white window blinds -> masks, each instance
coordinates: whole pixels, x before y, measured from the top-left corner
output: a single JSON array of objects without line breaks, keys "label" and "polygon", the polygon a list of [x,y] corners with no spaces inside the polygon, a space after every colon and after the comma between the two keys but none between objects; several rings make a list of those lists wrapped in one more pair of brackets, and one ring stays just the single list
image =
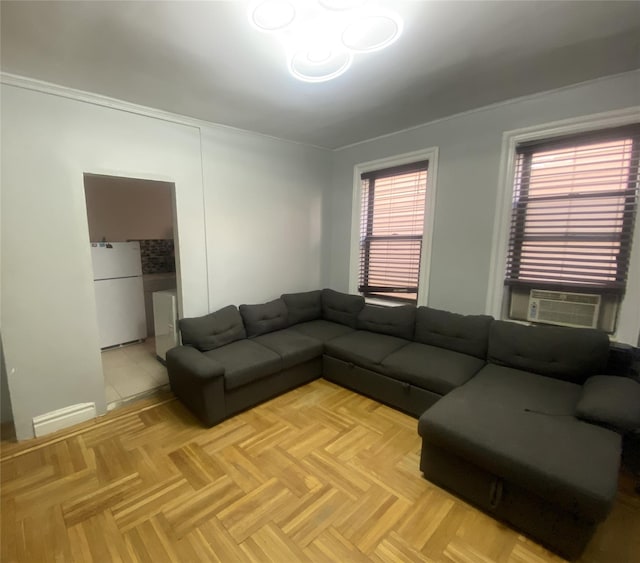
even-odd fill
[{"label": "white window blinds", "polygon": [[638,167],[640,144],[640,124],[545,141],[526,143],[518,146],[510,237],[505,284],[560,289],[596,289],[605,292],[621,294],[625,291],[638,194]]},{"label": "white window blinds", "polygon": [[365,295],[416,302],[417,298],[424,225],[428,161],[420,162],[362,174],[362,207],[360,241],[360,264],[359,291]]}]

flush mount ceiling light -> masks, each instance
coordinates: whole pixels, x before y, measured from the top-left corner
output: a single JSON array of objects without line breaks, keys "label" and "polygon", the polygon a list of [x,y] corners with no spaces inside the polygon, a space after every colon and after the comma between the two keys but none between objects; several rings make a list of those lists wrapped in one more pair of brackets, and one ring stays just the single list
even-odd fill
[{"label": "flush mount ceiling light", "polygon": [[341,76],[350,66],[355,56],[383,49],[397,40],[402,31],[402,19],[395,13],[375,7],[368,8],[366,0],[263,0],[252,4],[249,14],[251,23],[261,31],[269,32],[280,40],[286,49],[289,72],[297,79],[308,82],[322,82]]},{"label": "flush mount ceiling light", "polygon": [[394,14],[370,14],[354,20],[348,24],[342,35],[342,41],[346,47],[356,52],[366,53],[380,50],[390,45],[397,40],[402,31],[402,21]]},{"label": "flush mount ceiling light", "polygon": [[346,10],[361,7],[367,0],[318,0],[319,4],[323,7],[329,10]]},{"label": "flush mount ceiling light", "polygon": [[352,55],[344,50],[336,49],[330,49],[326,47],[315,46],[307,49],[296,52],[290,59],[290,70],[291,74],[300,80],[307,82],[321,82],[333,79],[344,73],[350,67],[352,60]]},{"label": "flush mount ceiling light", "polygon": [[255,5],[251,11],[251,21],[257,28],[263,31],[276,31],[281,30],[287,27],[292,23],[296,16],[296,11],[294,6],[289,0],[265,0]]}]

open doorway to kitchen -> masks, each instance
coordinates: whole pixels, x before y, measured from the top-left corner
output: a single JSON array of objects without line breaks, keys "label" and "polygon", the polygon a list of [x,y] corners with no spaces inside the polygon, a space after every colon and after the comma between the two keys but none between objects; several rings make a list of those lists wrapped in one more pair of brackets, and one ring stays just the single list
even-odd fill
[{"label": "open doorway to kitchen", "polygon": [[176,343],[176,289],[177,285],[175,231],[175,184],[168,182],[92,174],[84,174],[84,183],[98,321],[107,406],[109,410],[130,401],[152,393],[168,384],[167,374],[163,363],[165,350]]}]

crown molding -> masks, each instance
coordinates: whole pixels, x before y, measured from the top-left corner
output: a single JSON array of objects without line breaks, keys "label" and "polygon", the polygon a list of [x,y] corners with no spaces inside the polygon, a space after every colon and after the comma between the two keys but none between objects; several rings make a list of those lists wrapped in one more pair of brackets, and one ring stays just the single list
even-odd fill
[{"label": "crown molding", "polygon": [[413,131],[425,127],[466,116],[471,115],[522,102],[531,101],[545,97],[551,94],[571,90],[586,85],[600,82],[614,78],[623,76],[637,74],[640,78],[640,70],[636,69],[615,74],[609,75],[572,84],[553,89],[543,91],[496,102],[468,110],[448,115],[415,125],[396,131],[360,141],[355,142],[333,149],[334,152],[345,150],[361,145],[391,137],[396,135]]},{"label": "crown molding", "polygon": [[204,125],[210,126],[214,124],[153,108],[86,91],[76,89],[27,77],[3,72],[0,75],[0,83],[11,86],[75,100],[82,102],[154,118],[179,124],[197,127]]},{"label": "crown molding", "polygon": [[281,138],[276,136],[182,115],[151,107],[133,103],[91,92],[60,85],[32,78],[4,72],[0,72],[0,83],[10,86],[65,98],[85,103],[108,108],[161,120],[181,125],[202,129],[223,129],[235,132],[254,135],[268,139],[304,147],[315,148],[329,153],[333,149]]}]

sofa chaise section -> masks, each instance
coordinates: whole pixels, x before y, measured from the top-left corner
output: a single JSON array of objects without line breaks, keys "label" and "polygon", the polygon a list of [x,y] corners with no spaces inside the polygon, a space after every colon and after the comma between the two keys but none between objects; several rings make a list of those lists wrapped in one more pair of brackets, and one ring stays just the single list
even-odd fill
[{"label": "sofa chaise section", "polygon": [[172,390],[208,427],[252,406],[320,376],[420,418],[418,428],[422,443],[420,466],[424,476],[567,557],[578,557],[598,524],[606,517],[616,493],[622,434],[640,428],[640,384],[627,378],[604,375],[610,347],[607,335],[598,331],[541,326],[533,327],[499,321],[483,315],[462,315],[425,307],[380,307],[365,303],[363,297],[325,290],[284,295],[266,304],[230,306],[200,318],[180,320],[183,344],[167,352],[167,366]]},{"label": "sofa chaise section", "polygon": [[499,321],[491,324],[489,343],[489,363],[464,385],[452,391],[420,417],[418,430],[422,438],[421,468],[426,478],[450,490],[496,517],[505,521],[570,559],[580,554],[600,521],[606,517],[615,498],[622,441],[618,433],[575,417],[585,378],[605,370],[609,338],[602,332],[545,327],[527,327]]}]

